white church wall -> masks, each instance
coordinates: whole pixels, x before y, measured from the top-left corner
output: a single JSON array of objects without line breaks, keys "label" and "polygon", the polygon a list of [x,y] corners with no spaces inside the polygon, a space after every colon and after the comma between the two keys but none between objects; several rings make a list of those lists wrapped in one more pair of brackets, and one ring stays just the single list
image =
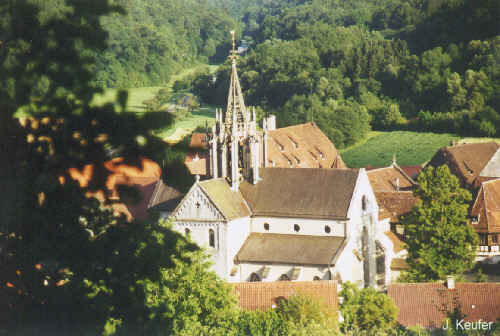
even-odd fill
[{"label": "white church wall", "polygon": [[335,272],[339,273],[343,282],[349,281],[361,287],[363,286],[363,261],[359,259],[354,252],[354,250],[358,250],[358,256],[360,256],[361,250],[358,249],[356,240],[351,239],[346,245],[343,251],[336,262],[333,269],[333,273],[335,274]]},{"label": "white church wall", "polygon": [[[239,281],[238,267],[234,265],[234,258],[242,246],[248,236],[250,232],[250,217],[246,217],[230,221],[227,225],[227,232],[225,244],[226,255],[225,256],[226,260],[225,261],[226,268],[223,270],[217,270],[217,274],[223,278],[229,281]],[[232,272],[233,268],[235,268],[236,272]]]},{"label": "white church wall", "polygon": [[[297,265],[275,264],[247,263],[242,263],[239,265],[238,276],[230,280],[232,281],[239,282],[250,281],[250,277],[252,273],[256,273],[260,277],[262,282],[268,282],[279,281],[281,275],[285,274],[290,278],[292,278],[292,273],[294,268],[299,268],[300,272],[298,278],[292,281],[313,281],[315,276],[319,277],[322,280],[329,280],[329,269],[325,266],[309,266]],[[266,267],[270,268],[266,277],[262,277],[262,273],[265,266]]]},{"label": "white church wall", "polygon": [[[305,235],[328,236],[338,236],[342,237],[345,235],[344,228],[344,222],[340,221],[296,218],[272,217],[253,217],[251,221],[251,232],[266,233],[292,234]],[[300,229],[297,233],[294,229],[295,224],[299,225]],[[269,230],[264,229],[264,225],[265,223],[269,224]],[[326,232],[327,225],[330,230],[330,234]]]},{"label": "white church wall", "polygon": [[[182,221],[175,221],[173,227],[174,230],[184,235],[188,234],[191,241],[195,243],[202,248],[210,255],[210,259],[213,263],[211,269],[215,271],[218,275],[222,276],[227,268],[226,263],[226,249],[225,249],[227,238],[227,234],[226,230],[227,224],[224,222],[183,221]],[[210,246],[210,230],[213,230],[214,234],[214,247]],[[190,231],[187,234],[186,229]]]}]

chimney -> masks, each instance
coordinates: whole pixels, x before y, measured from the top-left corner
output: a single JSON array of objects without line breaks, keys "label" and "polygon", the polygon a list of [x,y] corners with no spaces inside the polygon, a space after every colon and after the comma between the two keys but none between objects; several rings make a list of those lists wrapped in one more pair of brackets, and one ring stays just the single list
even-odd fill
[{"label": "chimney", "polygon": [[396,191],[399,191],[400,187],[399,178],[396,177],[395,179],[395,183]]},{"label": "chimney", "polygon": [[276,129],[276,116],[274,115],[270,115],[265,119],[267,119],[266,122],[267,130],[269,130],[271,131]]},{"label": "chimney", "polygon": [[455,289],[455,281],[454,276],[447,276],[446,281],[446,287],[449,289]]}]

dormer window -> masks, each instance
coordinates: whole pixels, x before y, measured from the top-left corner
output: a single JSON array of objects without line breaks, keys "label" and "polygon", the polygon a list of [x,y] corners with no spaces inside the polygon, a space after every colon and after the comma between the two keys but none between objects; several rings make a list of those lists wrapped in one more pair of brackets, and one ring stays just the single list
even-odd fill
[{"label": "dormer window", "polygon": [[295,155],[294,158],[296,162],[296,164],[300,164],[300,161]]},{"label": "dormer window", "polygon": [[289,137],[290,140],[294,148],[298,148],[298,146],[297,142],[294,141],[292,137]]},{"label": "dormer window", "polygon": [[311,152],[310,151],[311,156],[312,156],[314,161],[318,161],[317,157]]}]

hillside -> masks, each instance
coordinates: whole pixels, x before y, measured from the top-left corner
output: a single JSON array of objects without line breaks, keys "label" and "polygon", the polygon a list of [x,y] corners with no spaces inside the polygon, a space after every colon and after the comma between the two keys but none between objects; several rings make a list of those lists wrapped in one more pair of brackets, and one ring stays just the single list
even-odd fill
[{"label": "hillside", "polygon": [[[375,1],[303,0],[259,1],[255,0],[248,3],[245,8],[239,7],[243,28],[243,37],[250,46],[250,52],[239,60],[240,77],[248,104],[261,107],[265,112],[276,113],[279,125],[284,126],[314,120],[339,148],[350,146],[366,136],[369,130],[399,130],[454,133],[464,136],[500,137],[500,2],[492,0],[469,1],[461,0],[382,0]],[[217,81],[213,84],[207,76],[204,83],[198,83],[200,94],[211,104],[222,106],[230,69],[227,63],[217,72]],[[237,7],[237,1],[221,0],[229,9],[231,3]]]}]

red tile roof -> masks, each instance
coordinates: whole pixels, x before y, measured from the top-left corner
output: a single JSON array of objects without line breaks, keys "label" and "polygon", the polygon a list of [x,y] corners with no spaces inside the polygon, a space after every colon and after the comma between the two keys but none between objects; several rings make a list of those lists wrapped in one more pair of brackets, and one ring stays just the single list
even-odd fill
[{"label": "red tile roof", "polygon": [[416,184],[401,168],[395,165],[396,166],[383,167],[385,168],[372,169],[367,172],[370,182],[374,192],[391,192],[407,190],[412,190]]},{"label": "red tile roof", "polygon": [[455,289],[449,289],[442,283],[415,283],[413,284],[391,284],[388,288],[388,295],[392,298],[399,309],[398,322],[404,326],[414,326],[418,325],[428,328],[441,328],[443,321],[448,315],[443,311],[453,311],[455,301],[461,307],[461,311],[465,316],[465,321],[475,321],[479,320],[496,322],[500,317],[500,283],[455,283]]},{"label": "red tile roof", "polygon": [[267,147],[268,153],[267,158],[269,167],[294,168],[347,168],[334,145],[324,133],[313,123],[302,124],[273,130],[268,132],[268,143]]},{"label": "red tile roof", "polygon": [[189,148],[194,149],[207,149],[207,141],[206,134],[204,133],[198,133],[196,132],[192,134],[191,137]]},{"label": "red tile roof", "polygon": [[278,301],[283,298],[287,298],[293,295],[307,295],[318,299],[331,308],[336,311],[338,306],[337,285],[337,281],[311,281],[297,282],[284,281],[280,282],[250,282],[236,283],[234,286],[234,291],[239,297],[239,304],[240,308],[248,310],[266,310],[275,307]]},{"label": "red tile roof", "polygon": [[458,176],[464,185],[471,187],[475,187],[475,181],[480,175],[482,171],[496,152],[500,146],[497,142],[490,142],[484,143],[463,144],[445,147],[441,148],[428,163],[435,167],[445,164],[450,168],[451,172]]}]

